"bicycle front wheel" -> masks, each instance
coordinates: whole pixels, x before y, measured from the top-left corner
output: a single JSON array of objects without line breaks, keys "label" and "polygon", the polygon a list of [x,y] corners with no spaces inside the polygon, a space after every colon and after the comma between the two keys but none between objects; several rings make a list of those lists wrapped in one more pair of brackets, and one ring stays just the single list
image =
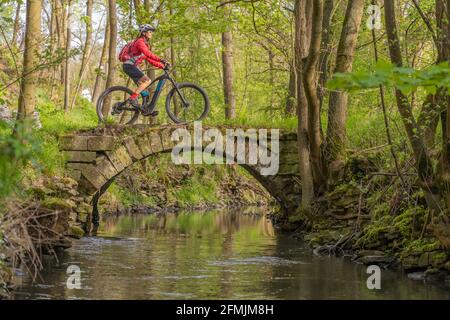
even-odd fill
[{"label": "bicycle front wheel", "polygon": [[177,88],[173,88],[169,93],[166,100],[166,111],[171,120],[179,124],[202,120],[206,117],[209,111],[210,107],[209,99],[205,91],[200,87],[191,83],[178,83]]},{"label": "bicycle front wheel", "polygon": [[[127,103],[127,100],[133,92],[131,89],[123,86],[115,86],[105,90],[101,95],[97,103],[97,112],[99,123],[114,124],[131,124],[135,123],[139,116],[139,111]],[[139,102],[142,106],[145,102],[144,99],[140,95]]]}]

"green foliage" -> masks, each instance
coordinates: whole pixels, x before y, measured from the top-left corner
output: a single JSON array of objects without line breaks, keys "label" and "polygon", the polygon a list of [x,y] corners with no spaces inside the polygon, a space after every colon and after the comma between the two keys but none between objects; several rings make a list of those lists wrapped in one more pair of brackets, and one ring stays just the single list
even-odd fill
[{"label": "green foliage", "polygon": [[367,71],[362,71],[350,73],[340,73],[334,74],[333,78],[328,83],[328,87],[334,90],[339,89],[353,91],[384,86],[395,87],[402,91],[405,95],[422,86],[428,93],[434,94],[439,87],[446,88],[450,93],[450,64],[446,62],[435,65],[422,70],[418,70],[407,67],[398,67],[386,62],[378,62],[373,70]]},{"label": "green foliage", "polygon": [[90,102],[84,98],[79,97],[75,103],[76,107],[66,113],[60,106],[55,105],[42,91],[39,95],[39,100],[37,110],[39,111],[44,133],[55,136],[72,131],[96,127],[98,123],[98,119],[95,110]]},{"label": "green foliage", "polygon": [[41,148],[39,142],[36,138],[27,128],[30,125],[26,122],[22,123],[18,123],[13,133],[13,129],[10,124],[8,124],[0,120],[0,200],[4,199],[12,193],[20,190],[19,183],[23,175],[23,172],[27,164],[30,162],[35,165],[37,164],[35,154],[40,152]]},{"label": "green foliage", "polygon": [[216,187],[215,189],[216,182],[212,180],[207,182],[199,177],[194,177],[188,184],[184,184],[180,189],[176,189],[171,192],[170,197],[174,200],[182,205],[195,205],[203,203],[217,203],[216,192]]},{"label": "green foliage", "polygon": [[118,199],[123,206],[128,207],[132,207],[136,205],[145,205],[150,207],[156,205],[157,203],[153,197],[142,194],[138,191],[134,192],[129,189],[119,187],[115,182],[109,187],[108,191]]}]

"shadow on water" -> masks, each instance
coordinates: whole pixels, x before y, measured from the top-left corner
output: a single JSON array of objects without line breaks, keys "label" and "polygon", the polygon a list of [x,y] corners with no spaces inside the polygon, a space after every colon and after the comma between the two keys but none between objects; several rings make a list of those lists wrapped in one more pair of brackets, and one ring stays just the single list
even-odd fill
[{"label": "shadow on water", "polygon": [[[111,217],[105,220],[99,237],[88,237],[74,242],[73,247],[64,252],[58,263],[49,263],[42,273],[42,278],[33,284],[27,276],[21,279],[23,283],[15,297],[22,299],[225,299],[450,299],[450,292],[435,286],[413,281],[398,272],[382,271],[382,290],[368,290],[366,268],[338,258],[313,256],[308,248],[284,234],[279,234],[263,215],[251,215],[240,212],[215,211],[206,213],[191,213]],[[67,267],[74,264],[80,268],[81,289],[68,289],[67,284]]]}]

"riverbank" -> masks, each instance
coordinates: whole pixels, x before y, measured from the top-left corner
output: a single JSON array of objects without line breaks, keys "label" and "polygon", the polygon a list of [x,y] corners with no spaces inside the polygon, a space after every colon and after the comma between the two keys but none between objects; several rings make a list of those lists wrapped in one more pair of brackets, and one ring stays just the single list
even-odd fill
[{"label": "riverbank", "polygon": [[386,268],[401,269],[410,277],[417,280],[427,280],[444,282],[450,288],[450,221],[444,212],[435,216],[430,211],[425,209],[425,200],[421,191],[413,185],[414,175],[408,175],[405,182],[401,182],[395,174],[387,174],[379,170],[373,161],[366,157],[352,158],[347,164],[340,178],[330,191],[322,195],[315,203],[313,212],[309,214],[299,212],[295,215],[290,216],[288,221],[283,224],[283,228],[295,232],[295,237],[308,243],[315,254],[345,256],[357,263],[368,265],[376,264]]},{"label": "riverbank", "polygon": [[[235,208],[253,206],[264,208],[272,207],[273,201],[261,185],[255,184],[251,176],[236,166],[217,166],[211,171],[205,166],[170,166],[170,159],[166,159],[167,155],[160,155],[131,167],[114,182],[101,198],[99,208],[102,215],[118,215],[130,213],[160,214],[185,210],[204,211],[223,208]],[[87,198],[83,198],[77,191],[77,182],[69,177],[40,175],[32,177],[25,177],[21,182],[26,190],[26,197],[6,200],[13,205],[19,204],[20,210],[34,215],[33,219],[18,222],[12,220],[25,215],[12,208],[5,211],[4,221],[10,221],[11,229],[4,229],[2,224],[3,238],[11,240],[19,227],[23,224],[24,228],[19,234],[26,239],[27,247],[19,248],[12,254],[11,249],[11,241],[0,249],[0,285],[3,299],[8,297],[8,292],[14,289],[10,278],[18,264],[13,261],[33,261],[38,270],[41,266],[40,261],[40,254],[53,254],[60,249],[65,249],[71,246],[71,239],[80,239],[84,234],[83,227],[92,210]],[[37,236],[30,236],[31,230],[40,230],[45,227],[48,231]]]},{"label": "riverbank", "polygon": [[[419,280],[429,280],[450,283],[449,257],[446,242],[447,237],[444,216],[433,217],[423,208],[424,200],[419,190],[412,190],[415,197],[413,203],[394,176],[381,174],[376,166],[367,157],[353,158],[347,165],[345,171],[330,191],[317,199],[312,214],[298,213],[289,215],[288,220],[280,220],[280,215],[272,212],[271,217],[281,229],[294,233],[294,237],[303,241],[318,255],[332,255],[348,257],[356,263],[368,265],[376,264],[386,268],[402,269],[412,278]],[[210,168],[199,166],[171,166],[163,154],[132,167],[118,178],[100,200],[100,211],[104,215],[177,213],[184,210],[203,211],[220,208],[255,206],[273,208],[274,203],[265,190],[242,169],[235,166],[217,166]],[[90,206],[77,192],[77,183],[70,178],[42,177],[26,182],[30,195],[29,201],[33,208],[39,208],[37,217],[52,211],[54,217],[60,217],[46,224],[52,231],[53,236],[46,239],[47,253],[53,253],[49,248],[69,248],[71,238],[81,238],[83,234],[83,224],[87,217]],[[3,289],[13,273],[7,264],[3,263]],[[35,248],[42,248],[42,243],[36,241]]]}]

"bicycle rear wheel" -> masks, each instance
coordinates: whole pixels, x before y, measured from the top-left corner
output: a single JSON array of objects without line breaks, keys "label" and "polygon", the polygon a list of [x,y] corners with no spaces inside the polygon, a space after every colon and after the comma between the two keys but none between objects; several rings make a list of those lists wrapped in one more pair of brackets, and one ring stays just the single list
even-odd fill
[{"label": "bicycle rear wheel", "polygon": [[177,87],[184,99],[189,105],[185,105],[175,87],[169,93],[166,100],[166,111],[171,120],[178,124],[187,123],[195,121],[199,121],[205,118],[209,112],[210,106],[209,99],[205,91],[200,87],[191,83],[179,83]]},{"label": "bicycle rear wheel", "polygon": [[[135,123],[139,116],[139,111],[131,106],[127,101],[127,100],[133,92],[131,89],[123,86],[115,86],[105,90],[100,96],[96,106],[99,123],[114,124],[131,124]],[[146,102],[146,98],[139,97],[139,103],[143,106]]]}]

